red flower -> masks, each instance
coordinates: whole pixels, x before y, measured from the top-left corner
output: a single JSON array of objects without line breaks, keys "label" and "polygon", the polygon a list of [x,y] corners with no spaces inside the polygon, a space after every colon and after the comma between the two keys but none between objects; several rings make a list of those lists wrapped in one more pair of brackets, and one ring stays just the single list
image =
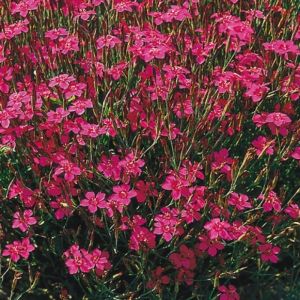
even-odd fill
[{"label": "red flower", "polygon": [[112,155],[110,159],[108,159],[106,155],[102,155],[101,160],[97,167],[97,170],[103,174],[104,176],[113,180],[116,181],[120,179],[121,169],[121,168],[119,165],[119,156],[117,155]]},{"label": "red flower", "polygon": [[165,269],[159,266],[154,270],[151,273],[151,279],[152,280],[148,281],[147,286],[148,289],[152,289],[156,287],[158,287],[158,289],[161,284],[165,285],[169,284],[170,280],[169,276],[165,275],[162,275]]},{"label": "red flower", "polygon": [[291,157],[297,160],[300,160],[300,147],[296,147],[293,152],[292,151]]},{"label": "red flower", "polygon": [[221,173],[226,174],[227,180],[231,181],[231,165],[232,165],[234,161],[233,159],[229,157],[229,153],[227,149],[225,147],[218,152],[215,152],[213,153],[214,161],[212,164],[212,170],[220,170]]},{"label": "red flower", "polygon": [[279,259],[278,259],[277,255],[279,254],[280,250],[280,248],[269,243],[267,243],[258,246],[258,249],[261,254],[261,257],[262,261],[267,262],[269,261],[273,263],[277,263]]}]

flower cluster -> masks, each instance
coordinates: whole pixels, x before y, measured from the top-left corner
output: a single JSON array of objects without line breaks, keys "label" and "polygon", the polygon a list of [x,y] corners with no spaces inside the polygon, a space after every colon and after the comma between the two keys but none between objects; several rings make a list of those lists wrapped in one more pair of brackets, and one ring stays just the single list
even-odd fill
[{"label": "flower cluster", "polygon": [[41,291],[49,291],[49,298],[58,299],[76,298],[181,299],[214,299],[229,300],[248,299],[249,289],[255,298],[273,299],[279,281],[296,282],[296,272],[290,272],[300,259],[297,238],[300,214],[299,194],[300,132],[299,110],[300,88],[300,33],[297,0],[281,1],[255,0],[180,0],[176,1],[130,0],[68,0],[64,1],[40,0],[0,0],[0,211],[1,273],[0,284],[4,294],[17,299],[29,291],[35,297],[41,297]]}]

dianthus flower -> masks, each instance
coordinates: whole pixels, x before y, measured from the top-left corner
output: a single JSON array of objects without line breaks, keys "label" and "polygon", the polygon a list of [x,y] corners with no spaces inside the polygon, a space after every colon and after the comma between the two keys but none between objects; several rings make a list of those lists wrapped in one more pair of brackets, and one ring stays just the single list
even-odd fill
[{"label": "dianthus flower", "polygon": [[15,241],[11,244],[6,245],[5,248],[2,253],[3,256],[10,256],[10,259],[14,262],[16,262],[22,257],[27,260],[30,254],[35,248],[31,243],[30,245],[30,241],[28,237],[26,237],[21,240]]},{"label": "dianthus flower", "polygon": [[33,216],[33,214],[32,210],[28,209],[23,212],[17,212],[13,214],[14,220],[12,226],[12,228],[18,228],[23,232],[27,231],[31,224],[32,225],[33,225],[37,223],[37,221],[36,217]]},{"label": "dianthus flower", "polygon": [[212,219],[205,224],[204,227],[208,232],[209,237],[210,239],[214,239],[221,238],[225,240],[230,240],[231,238],[229,231],[230,227],[231,227],[229,223],[225,221],[221,221],[219,218],[215,218],[213,219]]},{"label": "dianthus flower", "polygon": [[241,211],[252,207],[250,202],[247,201],[249,201],[249,197],[248,196],[244,194],[240,194],[233,192],[232,194],[231,192],[228,202],[228,204],[236,207],[237,210]]},{"label": "dianthus flower", "polygon": [[81,200],[80,205],[80,206],[87,207],[90,213],[95,213],[98,209],[99,208],[106,208],[107,206],[107,204],[105,200],[105,194],[100,192],[95,195],[95,193],[93,192],[87,192],[85,195],[85,199]]},{"label": "dianthus flower", "polygon": [[278,259],[277,255],[279,254],[280,250],[280,248],[269,243],[265,243],[265,244],[260,245],[259,244],[258,249],[261,254],[261,257],[262,261],[267,262],[269,261],[273,263],[277,263],[279,259]]},{"label": "dianthus flower", "polygon": [[240,300],[240,297],[236,290],[236,287],[230,284],[228,286],[222,285],[218,287],[218,289],[221,293],[219,300]]}]

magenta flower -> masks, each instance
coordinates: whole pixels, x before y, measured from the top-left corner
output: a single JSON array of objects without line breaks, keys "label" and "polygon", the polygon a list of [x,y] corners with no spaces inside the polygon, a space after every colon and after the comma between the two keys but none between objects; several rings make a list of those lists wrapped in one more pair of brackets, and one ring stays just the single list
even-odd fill
[{"label": "magenta flower", "polygon": [[30,245],[30,241],[28,237],[26,237],[21,240],[15,241],[11,244],[6,245],[6,249],[4,249],[2,255],[5,256],[10,256],[10,259],[14,262],[16,262],[22,257],[27,260],[30,254],[35,248],[31,243]]},{"label": "magenta flower", "polygon": [[127,155],[126,155],[124,159],[119,162],[119,165],[123,170],[124,183],[128,183],[131,176],[136,177],[141,175],[142,169],[141,169],[145,164],[145,162],[141,159],[136,158],[136,156],[132,152]]},{"label": "magenta flower", "polygon": [[169,175],[166,179],[164,183],[161,185],[163,189],[171,191],[171,193],[173,200],[178,200],[182,197],[180,196],[187,196],[189,192],[188,187],[190,185],[188,181],[177,176]]},{"label": "magenta flower", "polygon": [[57,197],[56,201],[52,201],[50,202],[50,206],[55,209],[56,209],[55,214],[56,219],[58,220],[62,219],[66,216],[70,216],[72,213],[74,208],[74,204],[72,202],[69,198],[65,198],[62,197],[58,198]]},{"label": "magenta flower", "polygon": [[218,152],[215,152],[213,153],[214,161],[211,166],[213,171],[218,170],[222,173],[227,175],[226,176],[227,180],[230,181],[231,179],[231,165],[232,165],[234,161],[233,159],[229,157],[229,153],[227,149],[225,147]]},{"label": "magenta flower", "polygon": [[266,119],[266,123],[270,123],[275,125],[276,127],[280,127],[285,126],[291,123],[291,120],[286,114],[278,112],[274,112],[267,115],[265,121]]},{"label": "magenta flower", "polygon": [[81,199],[80,206],[87,207],[90,213],[94,213],[96,212],[98,208],[106,208],[107,206],[107,204],[105,200],[105,194],[100,192],[99,192],[96,196],[94,192],[87,192],[85,195],[86,198],[82,200]]},{"label": "magenta flower", "polygon": [[28,0],[24,1],[21,1],[17,3],[13,2],[12,1],[11,8],[11,13],[14,14],[19,13],[21,17],[26,17],[29,12],[38,9],[38,6],[40,2],[39,0]]},{"label": "magenta flower", "polygon": [[221,293],[219,300],[240,300],[240,297],[236,290],[236,287],[230,284],[228,286],[222,285],[218,287],[218,289]]},{"label": "magenta flower", "polygon": [[230,224],[225,221],[222,221],[218,218],[214,218],[206,223],[204,226],[204,228],[208,231],[209,237],[209,238],[215,240],[213,239],[221,238],[225,240],[230,240],[231,238],[230,233],[229,235]]},{"label": "magenta flower", "polygon": [[252,145],[256,148],[256,153],[258,156],[262,154],[263,153],[267,153],[265,154],[272,155],[274,152],[274,148],[273,148],[275,144],[273,140],[269,141],[263,136],[259,136],[258,138],[252,141]]},{"label": "magenta flower", "polygon": [[156,245],[155,239],[155,235],[146,228],[141,226],[135,226],[132,232],[129,243],[129,248],[132,250],[139,251],[141,247],[143,249],[147,248],[154,249]]},{"label": "magenta flower", "polygon": [[102,155],[101,160],[97,167],[97,170],[102,173],[105,177],[110,178],[115,181],[120,180],[121,168],[119,165],[119,156],[117,155],[112,155],[110,159],[105,155]]},{"label": "magenta flower", "polygon": [[134,189],[130,189],[130,186],[126,184],[123,184],[118,186],[114,186],[113,189],[114,194],[112,194],[109,198],[108,203],[109,205],[108,212],[111,217],[113,214],[113,210],[115,209],[122,213],[123,211],[124,206],[128,206],[130,203],[132,198],[136,197],[137,193]]},{"label": "magenta flower", "polygon": [[64,110],[64,109],[60,107],[55,110],[57,111],[50,111],[47,113],[48,119],[47,117],[47,121],[56,124],[61,123],[63,119],[69,115],[69,112]]},{"label": "magenta flower", "polygon": [[289,204],[289,206],[284,210],[286,214],[287,213],[292,219],[298,219],[300,216],[300,209],[298,205],[296,204]]},{"label": "magenta flower", "polygon": [[259,244],[258,249],[261,254],[261,257],[262,261],[267,262],[269,261],[273,263],[277,263],[279,259],[278,259],[277,255],[279,254],[280,250],[280,248],[269,243],[265,243],[265,244],[260,245]]},{"label": "magenta flower", "polygon": [[94,267],[93,263],[91,259],[91,255],[85,250],[83,249],[79,249],[78,245],[73,245],[71,248],[64,253],[65,257],[67,258],[65,263],[68,268],[69,274],[73,275],[74,274],[78,273],[78,271],[80,271],[84,273],[88,273]]},{"label": "magenta flower", "polygon": [[109,254],[107,251],[103,251],[99,249],[94,249],[91,253],[91,260],[94,265],[96,274],[100,277],[103,273],[111,268],[111,264],[109,261]]},{"label": "magenta flower", "polygon": [[300,147],[296,147],[293,152],[292,151],[291,157],[297,160],[300,160]]},{"label": "magenta flower", "polygon": [[199,250],[203,251],[207,251],[207,253],[211,256],[216,256],[217,252],[224,249],[224,247],[223,243],[217,240],[214,240],[210,239],[207,235],[203,235],[199,237],[200,243],[197,245]]},{"label": "magenta flower", "polygon": [[273,210],[277,212],[279,212],[281,209],[281,201],[277,195],[274,191],[270,191],[267,196],[268,197],[265,197],[262,195],[259,196],[259,199],[263,199],[264,201],[263,206],[264,212],[269,212]]},{"label": "magenta flower", "polygon": [[61,174],[64,173],[64,179],[67,181],[72,182],[75,178],[81,174],[81,172],[80,168],[73,163],[65,159],[63,159],[59,161],[59,165],[61,165],[55,169],[54,175],[56,176]]},{"label": "magenta flower", "polygon": [[78,115],[83,115],[87,108],[93,108],[93,104],[91,100],[89,99],[80,98],[73,102],[72,103],[72,104],[68,109],[69,112],[74,112]]},{"label": "magenta flower", "polygon": [[32,216],[33,214],[32,210],[28,209],[29,210],[25,210],[23,213],[19,212],[14,213],[14,220],[12,226],[12,228],[18,228],[23,232],[27,231],[31,224],[32,225],[33,225],[37,223],[37,218]]},{"label": "magenta flower", "polygon": [[113,190],[114,194],[112,196],[113,199],[118,201],[124,205],[129,205],[130,203],[131,198],[137,197],[136,196],[137,194],[135,190],[131,189],[130,191],[130,186],[126,184],[121,184],[123,185],[115,186],[114,185]]},{"label": "magenta flower", "polygon": [[168,242],[176,235],[179,235],[179,232],[177,226],[179,223],[178,217],[179,213],[178,209],[174,208],[171,209],[167,207],[163,207],[161,210],[162,213],[155,216],[154,221],[155,221],[154,226],[155,227],[153,232],[158,235],[162,235],[163,239]]},{"label": "magenta flower", "polygon": [[248,196],[244,194],[239,194],[234,192],[230,194],[230,197],[228,201],[228,204],[236,207],[236,209],[240,211],[244,210],[248,208],[251,208],[252,206],[250,202],[248,202],[249,200]]},{"label": "magenta flower", "polygon": [[56,76],[51,79],[50,78],[49,87],[54,87],[59,86],[61,89],[66,90],[69,86],[70,84],[76,80],[73,76],[69,76],[68,74],[63,74]]}]

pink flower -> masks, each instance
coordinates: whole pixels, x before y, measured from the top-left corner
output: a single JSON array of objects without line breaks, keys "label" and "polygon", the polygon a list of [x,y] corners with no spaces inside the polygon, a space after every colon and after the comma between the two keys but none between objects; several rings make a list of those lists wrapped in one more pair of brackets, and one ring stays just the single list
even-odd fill
[{"label": "pink flower", "polygon": [[231,238],[230,233],[229,235],[230,224],[225,221],[221,221],[219,218],[215,218],[205,223],[204,228],[208,231],[209,237],[210,239],[214,239],[221,238],[225,240],[230,240]]},{"label": "pink flower", "polygon": [[[58,29],[53,29],[48,31],[45,33],[45,37],[51,39],[51,40],[55,40],[57,39],[61,36],[67,36],[69,34],[67,30],[64,28],[56,28]],[[61,88],[63,88],[62,85]]]},{"label": "pink flower", "polygon": [[126,184],[121,184],[123,185],[115,186],[114,185],[113,190],[114,194],[112,196],[113,199],[119,201],[126,206],[130,204],[130,199],[136,197],[137,194],[135,190],[131,189],[130,191],[130,186]]},{"label": "pink flower", "polygon": [[100,192],[99,192],[96,196],[94,192],[87,192],[85,195],[86,198],[82,200],[81,199],[80,206],[87,207],[90,213],[94,213],[96,212],[98,208],[106,208],[107,206],[107,204],[105,200],[105,194]]},{"label": "pink flower", "polygon": [[239,194],[234,192],[230,194],[230,197],[228,201],[228,204],[236,207],[237,210],[241,211],[248,208],[252,208],[251,203],[248,202],[249,200],[248,196],[244,194]]},{"label": "pink flower", "polygon": [[40,1],[38,0],[27,0],[25,1],[21,1],[18,3],[12,2],[11,7],[11,12],[12,14],[21,13],[19,14],[23,17],[26,17],[29,11],[37,10]]},{"label": "pink flower", "polygon": [[69,182],[72,182],[77,175],[78,177],[81,173],[81,172],[80,168],[73,163],[65,159],[63,159],[59,161],[59,167],[56,168],[54,174],[56,176],[61,174],[64,173],[64,179]]},{"label": "pink flower", "polygon": [[190,185],[188,181],[177,176],[169,175],[168,177],[167,175],[165,182],[161,185],[163,189],[171,191],[172,199],[175,200],[179,200],[183,194],[184,197],[185,196],[188,194],[188,186]]},{"label": "pink flower", "polygon": [[73,245],[71,248],[64,253],[65,257],[67,258],[65,263],[68,268],[69,274],[73,275],[74,274],[78,273],[78,271],[80,271],[84,273],[88,273],[94,266],[91,260],[91,256],[87,251],[83,249],[79,249],[78,245]]},{"label": "pink flower", "polygon": [[60,107],[55,110],[57,111],[49,111],[47,114],[48,118],[47,121],[52,123],[57,124],[61,123],[63,119],[69,115],[69,112],[64,110],[64,109]]},{"label": "pink flower", "polygon": [[258,138],[252,141],[252,145],[256,148],[256,153],[258,156],[262,154],[263,153],[267,153],[265,154],[272,155],[274,152],[274,148],[273,150],[274,144],[275,144],[273,140],[269,141],[263,136],[259,136]]},{"label": "pink flower", "polygon": [[266,119],[266,123],[271,123],[278,127],[280,127],[288,125],[290,122],[291,124],[291,120],[286,114],[278,112],[274,112],[267,115]]},{"label": "pink flower", "polygon": [[111,268],[111,264],[109,261],[109,254],[107,251],[103,251],[97,248],[93,250],[90,255],[91,255],[90,259],[94,265],[96,274],[100,277],[103,273]]},{"label": "pink flower", "polygon": [[58,220],[62,219],[66,216],[70,216],[72,213],[74,208],[74,204],[72,202],[69,198],[65,198],[62,197],[58,198],[57,197],[56,201],[52,201],[50,202],[50,206],[55,209],[56,209],[55,214],[56,219]]},{"label": "pink flower", "polygon": [[81,126],[82,129],[80,133],[85,136],[92,137],[90,138],[95,138],[101,135],[101,130],[98,124],[96,124],[82,123]]},{"label": "pink flower", "polygon": [[26,237],[21,240],[15,241],[11,244],[6,245],[6,249],[4,249],[2,255],[5,256],[10,256],[11,260],[14,262],[16,262],[22,257],[27,260],[30,254],[34,249],[35,248],[31,243],[30,245],[30,241],[28,237]]},{"label": "pink flower", "polygon": [[74,112],[78,115],[83,115],[87,108],[93,108],[93,104],[91,100],[89,99],[80,98],[73,102],[72,103],[72,104],[68,109],[69,112]]},{"label": "pink flower", "polygon": [[297,160],[300,160],[300,147],[296,147],[293,152],[292,151],[291,157]]},{"label": "pink flower", "polygon": [[179,223],[178,217],[179,213],[178,209],[174,208],[171,209],[167,207],[163,207],[161,210],[162,214],[159,214],[155,216],[154,221],[155,221],[154,226],[155,228],[153,232],[158,235],[162,235],[163,239],[168,242],[176,235],[179,235],[179,230],[178,232],[177,226]]},{"label": "pink flower", "polygon": [[280,250],[280,248],[269,243],[265,243],[265,244],[260,245],[259,244],[258,249],[261,254],[261,257],[262,261],[267,262],[269,261],[273,263],[277,263],[279,259],[278,259],[277,255],[279,254]]},{"label": "pink flower", "polygon": [[71,83],[75,81],[75,78],[72,76],[67,75],[69,74],[61,74],[57,76],[56,76],[51,79],[50,78],[49,87],[53,87],[58,86],[62,89],[65,90],[68,88]]},{"label": "pink flower", "polygon": [[119,165],[119,156],[117,155],[112,155],[110,159],[108,159],[106,155],[102,155],[101,158],[101,160],[97,167],[97,170],[103,174],[104,176],[113,180],[116,181],[120,179],[121,169],[121,168]]},{"label": "pink flower", "polygon": [[123,184],[118,186],[114,186],[113,189],[114,194],[110,196],[108,201],[109,205],[109,214],[113,216],[113,212],[112,209],[117,209],[121,214],[123,211],[124,206],[128,206],[130,203],[132,198],[136,197],[137,194],[135,190],[133,189],[130,190],[130,186],[126,184]]},{"label": "pink flower", "polygon": [[64,91],[64,95],[66,99],[69,99],[74,96],[81,97],[83,93],[87,86],[85,83],[79,82],[81,83],[71,82],[69,86]]},{"label": "pink flower", "polygon": [[62,54],[67,54],[72,51],[76,52],[79,51],[79,40],[77,36],[73,35],[69,35],[69,36],[59,38],[59,50],[60,50]]},{"label": "pink flower", "polygon": [[300,209],[298,205],[296,204],[289,204],[289,206],[284,210],[286,214],[287,213],[292,219],[298,219],[300,216]]},{"label": "pink flower", "polygon": [[220,170],[221,173],[226,174],[227,180],[230,181],[231,179],[231,165],[232,165],[234,161],[233,159],[229,157],[229,153],[227,149],[225,147],[218,152],[215,152],[213,153],[214,161],[212,164],[212,170]]},{"label": "pink flower", "polygon": [[103,36],[98,38],[96,41],[97,49],[101,49],[105,47],[112,48],[114,48],[116,45],[120,45],[122,43],[120,39],[116,37],[111,35],[106,35],[108,36]]},{"label": "pink flower", "polygon": [[218,289],[221,293],[219,300],[239,300],[240,298],[240,297],[236,290],[235,286],[234,286],[230,284],[227,288],[225,285],[223,285],[219,286]]},{"label": "pink flower", "polygon": [[154,249],[156,245],[155,239],[155,235],[146,228],[141,226],[135,226],[132,232],[129,243],[129,248],[132,250],[139,251],[141,247],[143,249],[147,248]]},{"label": "pink flower", "polygon": [[19,212],[14,213],[14,220],[12,226],[12,228],[18,228],[23,232],[27,231],[31,224],[32,225],[33,225],[37,223],[37,219],[31,215],[33,215],[33,214],[32,210],[28,209],[23,212],[23,214]]},{"label": "pink flower", "polygon": [[277,195],[274,191],[270,191],[267,196],[266,198],[262,195],[259,196],[259,199],[264,199],[263,208],[265,212],[269,212],[273,210],[273,209],[277,212],[279,212],[281,209],[281,201]]},{"label": "pink flower", "polygon": [[288,54],[288,53],[299,54],[299,49],[297,45],[296,46],[292,40],[286,40],[288,41],[282,40],[277,40],[269,43],[263,43],[264,48],[269,51],[273,51],[278,54],[280,55],[284,55],[286,59]]},{"label": "pink flower", "polygon": [[250,97],[254,103],[261,101],[263,97],[269,90],[270,89],[263,84],[255,84],[255,83],[250,85],[244,95],[247,97]]},{"label": "pink flower", "polygon": [[207,251],[207,253],[211,256],[216,256],[217,252],[224,249],[224,245],[220,241],[211,239],[206,235],[201,235],[203,236],[199,236],[200,243],[196,246],[202,251]]},{"label": "pink flower", "polygon": [[122,167],[123,171],[124,181],[126,183],[128,183],[131,176],[136,177],[140,176],[142,172],[142,169],[141,169],[145,164],[145,163],[142,159],[138,159],[134,154],[132,151],[131,153],[127,154],[125,158],[119,162],[119,166]]}]

